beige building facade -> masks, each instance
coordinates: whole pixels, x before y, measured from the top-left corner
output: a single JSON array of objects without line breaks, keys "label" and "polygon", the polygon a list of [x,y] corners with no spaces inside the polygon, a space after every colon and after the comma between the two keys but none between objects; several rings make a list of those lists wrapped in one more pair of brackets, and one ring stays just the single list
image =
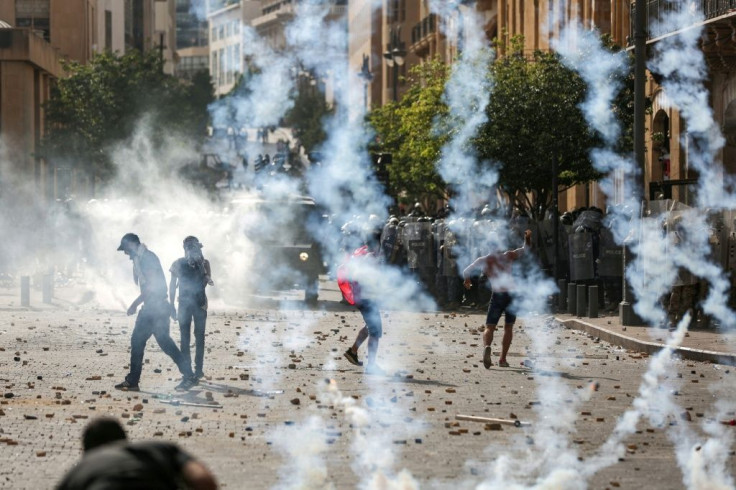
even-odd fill
[{"label": "beige building facade", "polygon": [[[458,39],[447,33],[455,32],[456,18],[444,18],[431,10],[429,0],[349,0],[350,69],[360,73],[364,56],[370,56],[370,67],[373,77],[367,89],[369,106],[379,106],[402,96],[406,88],[403,81],[411,67],[436,57],[451,64],[458,54]],[[526,53],[530,54],[537,50],[549,50],[553,39],[559,34],[561,24],[576,21],[586,28],[609,34],[620,45],[625,46],[629,35],[630,6],[628,0],[557,0],[541,1],[511,0],[477,0],[459,8],[474,9],[482,18],[482,28],[489,41],[498,41],[497,56],[503,56],[509,39],[517,35],[524,35]],[[560,209],[565,210],[585,206],[605,207],[605,198],[596,185],[592,184],[563,191],[560,196]],[[396,50],[404,54],[401,65],[392,64],[390,54]]]},{"label": "beige building facade", "polygon": [[[384,104],[393,99],[393,67],[388,66],[385,55],[398,38],[400,50],[405,50],[404,65],[399,68],[398,98],[405,88],[400,80],[412,66],[434,57],[450,62],[457,56],[457,40],[445,36],[452,19],[443,18],[431,12],[426,0],[384,0],[379,4],[370,0],[350,1],[351,12],[349,26],[351,33],[350,57],[351,69],[359,71],[363,57],[370,48],[371,68],[375,76],[369,88],[371,106]],[[504,56],[505,47],[512,36],[523,35],[525,42],[525,52],[530,55],[536,50],[549,50],[563,25],[576,21],[585,28],[609,35],[617,45],[631,49],[633,37],[632,26],[635,0],[561,0],[539,1],[513,0],[479,0],[469,5],[483,15],[485,36],[490,40],[499,40],[497,55]],[[649,199],[664,195],[693,205],[694,197],[688,189],[697,174],[687,160],[692,142],[687,131],[687,123],[669,100],[666,92],[657,82],[657,75],[649,73],[646,84],[647,96],[652,100],[652,110],[646,121],[646,158],[644,176],[644,198]],[[709,101],[715,118],[725,137],[725,146],[716,159],[723,164],[724,174],[734,174],[736,170],[736,44],[732,29],[736,22],[736,2],[697,2],[695,6],[702,9],[704,21],[700,22],[704,31],[701,44],[709,70],[707,86],[710,92]],[[563,191],[560,195],[560,207],[563,211],[585,206],[606,207],[606,198],[594,182]],[[672,8],[663,2],[647,1],[650,15],[657,15],[657,9]],[[379,25],[366,26],[366,13],[371,10],[380,18]],[[651,36],[647,43],[652,46],[673,33],[662,32]],[[614,201],[624,192],[618,188]],[[375,38],[381,36],[380,49]],[[399,34],[392,38],[392,32]]]},{"label": "beige building facade", "polygon": [[49,100],[51,88],[55,80],[63,75],[61,61],[66,59],[86,63],[98,52],[106,50],[121,52],[140,46],[147,50],[157,46],[153,41],[163,39],[164,45],[173,47],[163,51],[168,71],[173,72],[173,48],[175,42],[173,18],[174,0],[2,0],[0,4],[0,19],[5,27],[0,29],[0,140],[14,169],[32,175],[41,196],[49,200],[65,197],[65,186],[59,186],[60,172],[37,154],[44,135],[45,119],[43,106]]},{"label": "beige building facade", "polygon": [[[645,188],[646,198],[653,198],[661,193],[664,197],[676,199],[689,205],[695,205],[695,196],[692,191],[698,175],[690,161],[694,150],[692,137],[688,134],[688,123],[668,96],[666,89],[659,84],[659,75],[650,72],[647,82],[647,93],[652,101],[652,111],[647,115],[646,130],[646,157]],[[702,29],[700,44],[708,69],[706,87],[709,91],[708,103],[716,123],[720,128],[725,139],[725,145],[715,158],[716,162],[722,165],[721,185],[726,186],[736,173],[736,40],[733,36],[733,27],[736,23],[736,2],[703,2],[702,20],[693,23]],[[646,42],[651,49],[674,33],[653,31]],[[656,7],[665,7],[656,5],[648,11],[650,15],[657,15]]]},{"label": "beige building facade", "polygon": [[[215,93],[218,97],[227,94],[232,88],[245,67],[244,53],[249,51],[243,44],[242,27],[248,26],[254,29],[269,48],[277,52],[287,48],[286,28],[295,18],[297,6],[295,1],[289,0],[209,0],[207,17],[209,24],[210,62],[210,71],[215,89]],[[347,0],[331,0],[327,17],[328,22],[344,19],[347,12]],[[327,101],[332,100],[330,80],[325,80]]]},{"label": "beige building facade", "polygon": [[35,156],[43,136],[44,118],[43,103],[48,100],[52,81],[63,72],[57,53],[43,38],[28,29],[14,29],[3,23],[4,27],[0,27],[0,139],[4,152],[13,168],[23,173],[35,182],[39,191],[43,191],[46,196],[53,197],[54,176],[45,161]]}]

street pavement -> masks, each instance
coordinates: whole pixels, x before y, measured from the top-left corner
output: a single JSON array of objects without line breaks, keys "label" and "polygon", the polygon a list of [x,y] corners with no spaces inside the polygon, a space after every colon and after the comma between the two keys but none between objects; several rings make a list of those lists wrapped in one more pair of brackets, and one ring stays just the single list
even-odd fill
[{"label": "street pavement", "polygon": [[[305,309],[297,292],[249,299],[240,305],[212,304],[207,329],[206,382],[182,395],[173,390],[180,377],[171,360],[150,339],[139,393],[117,391],[113,387],[126,373],[134,317],[100,305],[82,283],[57,287],[52,305],[41,304],[39,291],[33,290],[31,307],[20,307],[16,289],[0,290],[0,488],[51,488],[80,456],[80,436],[86,421],[106,414],[122,420],[131,440],[154,439],[174,441],[203,461],[214,472],[223,488],[412,488],[474,488],[485,480],[491,488],[507,488],[512,481],[530,485],[554,479],[556,468],[570,469],[566,476],[548,488],[571,488],[573,481],[589,488],[687,488],[675,454],[683,431],[690,431],[696,441],[706,441],[708,420],[732,437],[736,389],[731,365],[735,349],[732,336],[710,331],[690,331],[682,348],[721,354],[695,361],[682,349],[666,367],[650,400],[652,409],[620,442],[620,455],[605,451],[606,463],[597,464],[601,446],[611,438],[619,418],[633,407],[652,358],[667,338],[668,330],[620,326],[617,317],[522,319],[516,329],[507,368],[497,367],[500,332],[494,342],[494,367],[483,369],[481,326],[486,313],[476,310],[437,312],[383,311],[384,334],[378,354],[387,376],[368,376],[341,357],[362,324],[359,312],[340,304],[336,285],[324,280],[318,308]],[[458,414],[524,422],[524,427],[457,420]],[[727,447],[722,460],[711,463],[731,474],[735,458],[733,447]],[[172,335],[178,342],[178,327],[172,322]],[[686,453],[695,461],[696,449]]]},{"label": "street pavement", "polygon": [[[654,354],[664,347],[668,339],[670,333],[667,329],[644,326],[624,326],[621,321],[617,312],[606,314],[601,314],[594,318],[562,314],[555,315],[556,319],[570,328],[581,330],[609,343],[648,354]],[[682,344],[674,349],[677,355],[683,359],[731,365],[736,365],[736,332],[715,327],[707,328],[690,329],[685,335]]]}]

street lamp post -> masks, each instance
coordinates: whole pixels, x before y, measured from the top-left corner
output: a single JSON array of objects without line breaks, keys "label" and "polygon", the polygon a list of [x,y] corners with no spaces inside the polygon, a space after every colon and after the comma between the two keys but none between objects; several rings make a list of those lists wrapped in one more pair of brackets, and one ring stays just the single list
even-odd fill
[{"label": "street lamp post", "polygon": [[394,102],[398,102],[398,75],[399,67],[403,65],[405,60],[406,52],[403,48],[403,43],[400,42],[400,27],[395,29],[391,28],[390,42],[387,47],[386,51],[383,55],[386,61],[387,66],[392,68],[393,74],[393,98]]},{"label": "street lamp post", "polygon": [[370,69],[369,56],[364,54],[363,59],[361,70],[358,75],[363,81],[364,87],[364,108],[368,111],[368,86],[372,83],[374,76]]},{"label": "street lamp post", "polygon": [[[645,162],[645,96],[647,24],[647,2],[640,0],[635,3],[634,34],[634,52],[635,62],[634,85],[634,155],[637,166],[641,173],[637,180],[634,194],[639,196],[643,200],[646,193],[644,186],[646,173]],[[634,299],[631,294],[626,277],[626,267],[631,260],[630,251],[626,249],[628,244],[624,243],[624,267],[622,281],[623,298],[619,306],[619,319],[624,326],[641,324],[641,320],[633,309]]]}]

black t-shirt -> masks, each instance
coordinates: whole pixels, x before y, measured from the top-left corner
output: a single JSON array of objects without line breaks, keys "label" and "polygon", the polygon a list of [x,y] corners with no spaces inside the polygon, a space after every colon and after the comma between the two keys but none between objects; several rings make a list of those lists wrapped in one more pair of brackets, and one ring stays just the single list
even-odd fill
[{"label": "black t-shirt", "polygon": [[173,263],[169,271],[178,278],[179,296],[179,301],[196,299],[201,300],[204,294],[207,279],[205,277],[205,267],[206,259],[201,262],[190,263],[186,258],[180,258]]},{"label": "black t-shirt", "polygon": [[87,452],[76,466],[69,470],[58,486],[56,490],[130,490],[177,489],[183,487],[181,473],[183,466],[193,458],[172,443],[146,441],[133,443],[122,442],[108,444]]}]

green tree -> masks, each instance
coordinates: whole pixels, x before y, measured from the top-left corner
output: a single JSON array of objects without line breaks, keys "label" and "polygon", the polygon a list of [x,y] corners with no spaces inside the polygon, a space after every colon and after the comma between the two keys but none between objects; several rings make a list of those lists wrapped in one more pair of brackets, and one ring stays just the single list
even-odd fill
[{"label": "green tree", "polygon": [[95,181],[109,179],[115,172],[109,155],[111,148],[130,137],[144,116],[148,117],[151,138],[154,143],[160,143],[166,135],[176,135],[183,138],[201,140],[205,134],[204,130],[208,117],[207,106],[213,99],[213,89],[207,73],[198,74],[189,84],[163,72],[163,61],[156,50],[144,54],[134,51],[122,55],[107,52],[97,55],[86,65],[71,60],[63,65],[68,76],[60,79],[52,88],[50,99],[46,106],[47,131],[42,146],[43,156],[50,161],[65,161],[86,173]]},{"label": "green tree", "polygon": [[[635,71],[634,66],[635,60],[633,50],[627,54],[627,70],[621,82],[621,87],[614,100],[612,110],[622,127],[622,133],[618,143],[615,149],[619,154],[625,154],[630,155],[634,146],[634,87]],[[614,43],[612,37],[608,34],[601,36],[601,41],[604,47],[613,53],[617,53],[621,51],[622,47]],[[646,111],[650,112],[652,101],[650,96],[645,99]]]},{"label": "green tree", "polygon": [[531,59],[523,56],[523,38],[517,37],[511,40],[511,54],[496,61],[490,70],[494,83],[494,90],[487,108],[488,121],[480,130],[476,142],[479,155],[483,161],[500,164],[499,186],[511,199],[513,207],[537,219],[541,219],[552,202],[553,194],[552,183],[553,169],[557,168],[559,190],[598,179],[602,176],[593,168],[588,152],[600,141],[587,123],[579,107],[586,95],[586,85],[579,75],[562,64],[557,54],[536,51]]},{"label": "green tree", "polygon": [[427,202],[445,196],[446,185],[437,172],[436,165],[442,148],[449,136],[447,132],[437,130],[438,125],[442,126],[448,114],[448,107],[443,101],[444,88],[449,74],[449,66],[438,60],[433,60],[411,68],[407,82],[409,87],[399,102],[391,102],[370,112],[368,119],[377,136],[371,151],[392,153],[392,163],[388,167],[391,194],[395,196],[405,195],[410,202],[417,201]]},{"label": "green tree", "polygon": [[293,134],[306,153],[310,153],[318,148],[327,138],[323,123],[325,117],[334,114],[334,108],[327,103],[324,93],[310,84],[311,80],[307,77],[301,77],[294,94],[294,105],[284,117],[284,124],[292,129]]}]

